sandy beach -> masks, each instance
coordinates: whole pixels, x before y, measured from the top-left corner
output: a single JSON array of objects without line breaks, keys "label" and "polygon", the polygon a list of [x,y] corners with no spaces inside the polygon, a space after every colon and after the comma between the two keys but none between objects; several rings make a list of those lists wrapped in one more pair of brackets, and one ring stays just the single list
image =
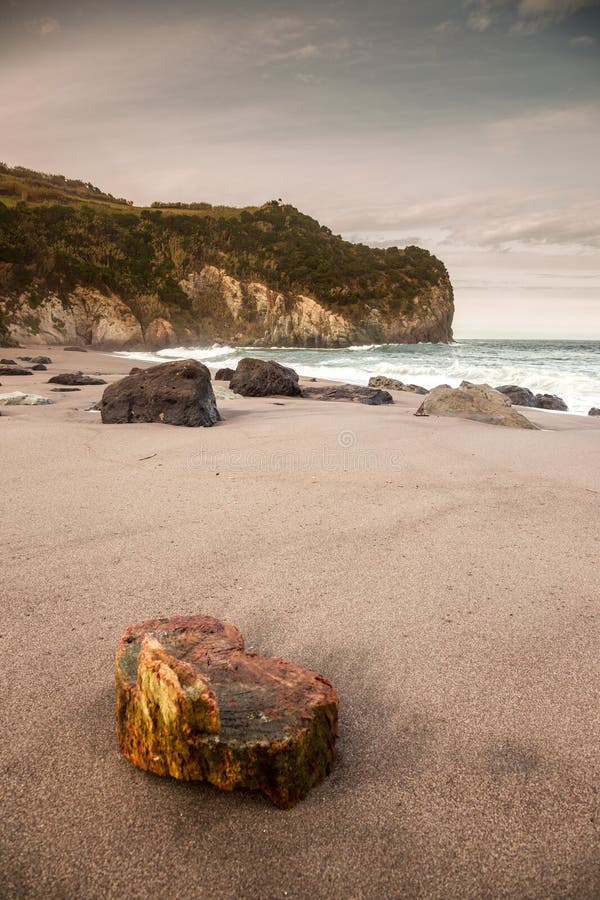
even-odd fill
[{"label": "sandy beach", "polygon": [[[21,390],[51,397],[53,406],[0,408],[0,449],[3,479],[1,594],[2,727],[0,734],[3,781],[0,839],[0,894],[7,898],[383,898],[592,898],[600,895],[599,692],[600,419],[526,410],[542,431],[521,431],[455,419],[413,417],[421,398],[395,392],[393,407],[376,407],[291,398],[217,399],[224,422],[213,428],[188,429],[157,425],[102,426],[99,413],[85,409],[101,398],[103,387],[85,387],[75,393],[52,393],[46,380],[57,372],[101,373],[109,383],[129,371],[132,361],[97,352],[77,353],[36,345],[33,349],[2,350],[2,356],[49,354],[53,365],[28,377],[0,377],[2,392]],[[143,618],[201,612],[230,620],[242,630],[249,649],[298,661],[327,675],[340,693],[340,734],[335,772],[297,807],[283,812],[253,792],[226,794],[204,784],[185,784],[140,772],[119,755],[115,739],[113,665],[115,647],[126,625]]]}]

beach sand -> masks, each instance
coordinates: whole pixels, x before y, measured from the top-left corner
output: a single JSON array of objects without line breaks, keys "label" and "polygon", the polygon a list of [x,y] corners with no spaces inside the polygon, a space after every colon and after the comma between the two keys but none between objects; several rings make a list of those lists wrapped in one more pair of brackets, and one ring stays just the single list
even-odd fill
[{"label": "beach sand", "polygon": [[[223,423],[208,430],[153,425],[108,426],[85,408],[102,396],[102,386],[65,394],[50,393],[46,378],[60,371],[102,372],[112,382],[135,363],[109,355],[35,346],[28,355],[49,354],[54,365],[30,377],[0,377],[3,391],[22,390],[51,396],[54,406],[0,409],[0,448],[3,482],[1,559],[2,785],[0,893],[5,898],[277,898],[281,897],[588,898],[600,896],[599,679],[600,420],[527,410],[544,431],[521,431],[454,419],[413,417],[421,398],[398,393],[391,408],[282,398],[220,400]],[[260,795],[162,779],[140,772],[118,754],[114,728],[113,657],[123,628],[141,618],[197,613],[224,617],[240,627],[250,650],[283,656],[323,672],[340,692],[339,754],[334,774],[291,811],[279,811]],[[2,350],[4,358],[26,351]]]}]

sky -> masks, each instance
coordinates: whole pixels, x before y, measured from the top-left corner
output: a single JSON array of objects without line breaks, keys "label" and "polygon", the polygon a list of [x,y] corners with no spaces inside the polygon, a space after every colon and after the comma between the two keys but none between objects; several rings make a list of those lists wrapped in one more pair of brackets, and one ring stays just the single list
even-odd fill
[{"label": "sky", "polygon": [[158,200],[202,201],[243,206],[281,197],[348,238],[378,246],[416,244],[427,247],[446,263],[456,292],[456,337],[600,338],[600,0],[347,0],[290,2],[158,0],[5,0],[0,6],[0,160],[82,179],[141,205]]}]

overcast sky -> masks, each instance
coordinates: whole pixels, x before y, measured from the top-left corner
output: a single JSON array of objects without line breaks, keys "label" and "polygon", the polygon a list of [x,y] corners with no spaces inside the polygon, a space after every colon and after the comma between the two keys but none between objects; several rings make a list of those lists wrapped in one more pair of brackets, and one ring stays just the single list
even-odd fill
[{"label": "overcast sky", "polygon": [[4,0],[0,7],[0,160],[81,178],[141,204],[157,200],[200,200],[244,206],[280,196],[349,238],[382,245],[420,243],[445,260],[456,288],[456,336],[600,337],[600,0],[344,0],[304,2],[109,0]]}]

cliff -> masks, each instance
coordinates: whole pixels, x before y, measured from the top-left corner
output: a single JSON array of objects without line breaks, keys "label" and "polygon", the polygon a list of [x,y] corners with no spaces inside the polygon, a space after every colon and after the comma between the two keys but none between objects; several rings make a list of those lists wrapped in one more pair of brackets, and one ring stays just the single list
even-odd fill
[{"label": "cliff", "polygon": [[[195,203],[189,208],[138,209],[79,181],[43,181],[63,176],[37,176],[0,166],[0,337],[16,341],[36,339],[46,344],[79,342],[113,347],[142,345],[151,347],[220,341],[238,345],[336,346],[372,342],[442,342],[452,340],[453,294],[448,274],[441,261],[418,247],[375,249],[347,242],[295,208],[274,201],[257,208],[236,209]],[[19,176],[25,187],[18,194]]]}]

